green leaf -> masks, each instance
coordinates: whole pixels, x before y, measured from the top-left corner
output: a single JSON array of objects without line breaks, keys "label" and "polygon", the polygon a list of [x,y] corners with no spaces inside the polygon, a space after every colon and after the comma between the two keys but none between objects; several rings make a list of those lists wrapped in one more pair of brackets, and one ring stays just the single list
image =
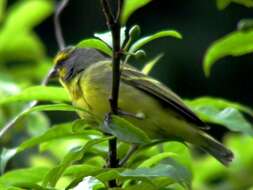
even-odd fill
[{"label": "green leaf", "polygon": [[77,147],[73,148],[71,152],[70,152],[65,156],[63,160],[59,165],[52,169],[50,171],[45,178],[43,182],[44,186],[50,184],[50,186],[54,187],[66,169],[76,161],[80,160],[83,156],[91,147],[95,145],[103,142],[112,139],[112,137],[108,137],[106,138],[96,139],[88,141],[83,147]]},{"label": "green leaf", "polygon": [[92,39],[86,39],[78,43],[76,47],[79,48],[94,48],[101,51],[106,54],[110,56],[112,56],[112,49],[109,47],[108,46],[104,41],[98,39],[94,39],[90,38]]},{"label": "green leaf", "polygon": [[81,165],[73,165],[68,168],[67,169],[64,173],[64,176],[77,176],[81,174],[82,174],[82,177],[91,176],[93,176],[99,174],[101,170],[104,170],[104,168],[102,168],[92,165],[87,164],[83,164]]},{"label": "green leaf", "polygon": [[[9,127],[24,117],[28,114],[37,111],[81,111],[89,113],[91,113],[87,111],[87,110],[79,108],[76,108],[70,105],[66,104],[57,104],[45,105],[41,105],[34,107],[33,108],[35,102],[31,102],[31,103],[26,106],[28,107],[26,107],[11,120],[0,130],[0,137],[7,131]],[[93,118],[95,118],[94,115],[93,116],[92,114]]]},{"label": "green leaf", "polygon": [[8,161],[14,156],[18,153],[19,153],[29,148],[36,146],[36,145],[51,141],[54,141],[58,139],[69,138],[83,139],[85,137],[96,136],[100,136],[101,134],[100,132],[93,130],[73,131],[73,126],[75,122],[71,123],[66,123],[57,125],[52,127],[42,134],[38,136],[29,139],[20,144],[17,148],[13,149],[4,149],[1,151],[0,158],[0,166],[1,172],[3,172]]},{"label": "green leaf", "polygon": [[[110,47],[112,47],[112,43],[113,44],[111,31],[107,31],[109,32],[99,33],[95,33],[94,36],[98,38],[104,42]],[[121,42],[120,41],[121,47],[124,43],[126,38],[126,27],[122,27],[120,32],[120,36]]]},{"label": "green leaf", "polygon": [[165,153],[160,153],[146,160],[139,165],[138,168],[147,168],[157,164],[158,163],[162,160],[166,159],[167,158],[175,156],[177,154],[170,152],[163,152]]},{"label": "green leaf", "polygon": [[245,31],[252,30],[253,28],[253,19],[241,19],[237,25],[237,29],[240,31]]},{"label": "green leaf", "polygon": [[27,1],[21,1],[15,4],[10,8],[6,17],[4,26],[0,32],[0,56],[2,61],[39,61],[44,57],[45,53],[44,45],[38,37],[32,30],[36,26],[40,23],[53,12],[53,2],[49,0],[31,0]]},{"label": "green leaf", "polygon": [[67,169],[64,173],[64,176],[71,176],[74,180],[70,183],[66,189],[71,189],[81,182],[84,178],[84,177],[91,176],[95,176],[107,169],[105,168],[100,167],[96,167],[91,165],[85,164],[81,164],[83,165],[73,165],[68,168]]},{"label": "green leaf", "polygon": [[[152,184],[144,182],[142,182],[140,183],[126,187],[126,188],[123,189],[126,190],[148,190],[146,189],[151,190],[158,190],[160,189]],[[168,190],[167,188],[163,190]]]},{"label": "green leaf", "polygon": [[23,190],[23,189],[16,187],[15,187],[8,185],[0,183],[0,189],[3,190]]},{"label": "green leaf", "polygon": [[138,39],[140,37],[141,33],[141,29],[139,25],[135,25],[133,26],[129,29],[129,30],[128,34],[130,39],[133,40]]},{"label": "green leaf", "polygon": [[45,49],[43,44],[39,38],[35,33],[31,31],[20,33],[16,36],[16,31],[3,30],[0,34],[0,52],[1,60],[6,61],[40,61],[45,55]]},{"label": "green leaf", "polygon": [[150,168],[142,168],[132,169],[128,169],[122,172],[120,175],[124,177],[142,177],[146,178],[161,177],[168,177],[168,179],[172,180],[184,186],[184,187],[188,187],[188,189],[190,189],[191,183],[191,175],[189,171],[185,169],[185,167],[175,162],[171,162],[170,164],[160,164],[154,167]]},{"label": "green leaf", "polygon": [[218,124],[222,125],[226,127],[232,131],[245,133],[246,134],[253,135],[253,129],[251,124],[245,119],[241,113],[237,110],[233,108],[227,108],[223,110],[219,110],[212,107],[204,107],[200,109],[197,110],[202,118],[207,122]]},{"label": "green leaf", "polygon": [[133,44],[130,48],[129,52],[132,53],[133,53],[139,49],[143,46],[152,41],[159,38],[166,37],[174,37],[180,39],[182,39],[182,37],[180,33],[174,30],[164,30],[166,31],[161,31],[154,34],[140,39]]},{"label": "green leaf", "polygon": [[192,158],[188,145],[184,144],[180,142],[173,141],[173,142],[170,141],[168,142],[163,143],[163,152],[169,152],[175,154],[171,156],[174,158],[172,159],[176,159],[175,160],[183,165],[190,171],[192,170]]},{"label": "green leaf", "polygon": [[125,1],[124,2],[123,9],[122,13],[121,20],[122,25],[125,25],[128,19],[135,11],[144,6],[150,2],[152,1],[150,0],[127,0]]},{"label": "green leaf", "polygon": [[205,75],[209,77],[211,68],[215,62],[216,62],[220,59],[226,56],[240,56],[249,53],[253,52],[253,30],[249,30],[251,31],[236,31],[227,35],[216,41],[210,46],[205,54],[204,61],[204,66],[203,64]]},{"label": "green leaf", "polygon": [[216,2],[218,9],[222,10],[226,8],[231,2],[231,0],[216,0]]},{"label": "green leaf", "polygon": [[84,138],[85,136],[94,135],[99,135],[100,133],[93,130],[90,130],[74,132],[72,129],[73,123],[66,123],[64,124],[60,124],[53,127],[48,130],[43,134],[39,136],[31,138],[22,143],[18,148],[18,152],[24,151],[25,149],[30,148],[39,144],[53,140],[69,137],[75,137]]},{"label": "green leaf", "polygon": [[36,113],[31,113],[28,118],[27,116],[26,124],[27,128],[27,132],[29,135],[30,136],[35,137],[33,136],[38,136],[42,134],[49,129],[50,125],[50,122],[48,117],[43,113],[39,112],[34,112]]},{"label": "green leaf", "polygon": [[[27,113],[29,113],[37,111],[69,111],[73,112],[77,110],[81,110],[82,109],[80,109],[76,108],[71,105],[60,103],[61,104],[56,104],[42,105],[36,106],[30,109]],[[83,108],[82,111],[87,111],[84,109]]]},{"label": "green leaf", "polygon": [[40,101],[70,101],[68,94],[66,92],[63,88],[59,87],[34,86],[25,89],[18,94],[16,95],[7,97],[0,100],[0,105],[2,105],[16,102],[25,101],[39,100]]},{"label": "green leaf", "polygon": [[95,176],[96,178],[105,183],[106,183],[111,180],[120,178],[120,175],[119,170],[121,169],[109,168],[108,169],[102,172]]},{"label": "green leaf", "polygon": [[228,107],[234,108],[251,116],[252,118],[253,116],[253,110],[250,108],[244,105],[234,102],[229,101],[221,98],[209,97],[202,97],[192,100],[185,100],[186,103],[191,107],[196,108],[199,106],[205,106],[203,105],[211,106],[215,107],[219,109],[224,109]]},{"label": "green leaf", "polygon": [[142,69],[142,73],[146,74],[147,75],[148,75],[156,64],[157,63],[158,63],[163,56],[163,54],[161,54],[159,55],[153,59],[148,62]]},{"label": "green leaf", "polygon": [[145,144],[149,142],[150,140],[146,134],[145,133],[145,132],[136,127],[132,124],[126,120],[120,117],[113,115],[109,126],[104,125],[102,128],[104,131],[115,136],[121,140],[130,143],[141,144]]},{"label": "green leaf", "polygon": [[102,189],[100,188],[104,189],[105,187],[105,185],[100,181],[94,177],[90,176],[86,177],[74,188],[76,189],[80,189],[91,190]]},{"label": "green leaf", "polygon": [[235,3],[243,5],[247,7],[253,7],[253,1],[251,0],[217,0],[217,7],[221,10],[226,8],[229,4],[233,2],[234,3]]},{"label": "green leaf", "polygon": [[49,168],[43,167],[31,167],[33,168],[23,169],[19,169],[11,171],[6,173],[0,177],[0,183],[8,185],[15,185],[17,186],[27,184],[35,184],[42,181],[43,178],[45,177],[49,170]]},{"label": "green leaf", "polygon": [[10,159],[16,154],[17,150],[18,149],[13,148],[15,149],[10,149],[2,148],[0,154],[0,174],[3,174],[7,164]]},{"label": "green leaf", "polygon": [[26,30],[30,30],[34,27],[38,25],[40,23],[52,13],[53,13],[53,2],[49,0],[31,0],[27,1],[21,1],[15,4],[14,5],[14,6],[10,8],[10,11],[7,16],[6,25],[6,29],[11,30],[15,30],[17,33]]},{"label": "green leaf", "polygon": [[6,5],[6,0],[1,0],[0,3],[0,22],[2,22],[3,18],[4,18]]},{"label": "green leaf", "polygon": [[235,154],[235,160],[231,166],[235,168],[236,168],[237,171],[234,171],[237,173],[243,169],[241,168],[245,168],[245,169],[251,166],[252,161],[253,157],[253,149],[249,146],[248,145],[253,143],[253,138],[249,136],[235,134],[231,134],[227,136],[226,141],[227,146],[231,148],[231,149]]},{"label": "green leaf", "polygon": [[246,134],[253,135],[253,129],[252,125],[248,122],[240,112],[241,111],[251,115],[252,117],[252,111],[248,108],[239,104],[234,103],[228,104],[230,103],[219,99],[215,103],[215,99],[204,98],[198,100],[188,101],[187,103],[195,113],[199,115],[201,119],[202,119],[206,122],[222,125],[226,127],[232,131],[245,133]]}]

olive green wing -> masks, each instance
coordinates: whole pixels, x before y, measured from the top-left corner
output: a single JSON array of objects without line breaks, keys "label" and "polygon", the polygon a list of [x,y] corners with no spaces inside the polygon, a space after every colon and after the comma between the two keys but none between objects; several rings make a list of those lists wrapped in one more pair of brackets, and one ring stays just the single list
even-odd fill
[{"label": "olive green wing", "polygon": [[124,65],[122,68],[121,79],[126,83],[137,88],[154,97],[158,100],[160,101],[163,106],[167,106],[182,116],[188,121],[202,128],[203,129],[208,129],[209,127],[200,119],[183,103],[182,99],[178,96],[171,90],[167,87],[158,81],[142,73],[133,67],[132,67],[128,65]]}]

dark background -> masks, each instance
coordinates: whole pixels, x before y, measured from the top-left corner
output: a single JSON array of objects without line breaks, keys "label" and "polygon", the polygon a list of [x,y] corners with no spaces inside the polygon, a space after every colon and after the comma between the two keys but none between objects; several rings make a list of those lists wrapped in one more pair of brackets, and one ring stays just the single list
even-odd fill
[{"label": "dark background", "polygon": [[[139,24],[142,29],[142,35],[146,35],[164,29],[175,29],[182,33],[184,40],[179,40],[171,38],[161,39],[153,42],[145,47],[149,59],[164,51],[165,56],[150,74],[160,80],[169,86],[183,98],[193,98],[208,95],[225,98],[234,101],[238,101],[253,107],[253,88],[251,83],[253,80],[253,71],[252,54],[239,57],[228,57],[219,61],[213,68],[209,78],[205,78],[202,68],[204,54],[213,41],[235,30],[239,20],[243,18],[252,18],[253,14],[252,10],[236,4],[232,4],[223,11],[218,10],[214,0],[176,0],[172,1],[166,0],[156,0],[136,12],[130,19],[128,25]],[[64,32],[64,37],[68,44],[75,44],[79,41],[85,38],[90,37],[96,32],[102,32],[106,30],[105,21],[100,8],[99,0],[72,0],[62,16],[62,24]],[[57,51],[57,45],[54,36],[52,17],[35,29],[47,46],[49,55],[53,56]]]}]

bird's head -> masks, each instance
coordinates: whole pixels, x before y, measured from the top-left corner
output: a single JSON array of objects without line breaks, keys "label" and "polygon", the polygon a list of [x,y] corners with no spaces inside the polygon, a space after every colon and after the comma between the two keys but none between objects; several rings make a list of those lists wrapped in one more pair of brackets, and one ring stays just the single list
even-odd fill
[{"label": "bird's head", "polygon": [[106,59],[106,57],[101,53],[98,50],[90,48],[82,48],[68,47],[58,53],[55,58],[54,61],[55,66],[54,67],[54,71],[53,75],[58,77],[62,80],[66,82],[71,80],[74,77],[80,72],[84,70],[89,66],[92,64]]}]

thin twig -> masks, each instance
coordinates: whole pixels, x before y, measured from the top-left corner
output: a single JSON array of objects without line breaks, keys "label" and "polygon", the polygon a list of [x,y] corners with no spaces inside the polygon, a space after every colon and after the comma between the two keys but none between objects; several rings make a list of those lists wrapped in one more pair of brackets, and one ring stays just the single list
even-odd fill
[{"label": "thin twig", "polygon": [[[118,0],[118,8],[116,17],[112,14],[112,10],[108,1],[109,0],[101,0],[101,3],[102,7],[106,20],[107,25],[112,34],[113,46],[113,51],[112,62],[113,68],[112,75],[112,87],[111,96],[109,99],[110,104],[111,108],[111,114],[113,114],[117,115],[118,113],[118,98],[119,94],[120,78],[120,64],[122,53],[121,55],[120,36],[120,31],[121,27],[120,22],[121,9],[123,0]],[[114,168],[118,167],[117,152],[117,139],[115,138],[110,140],[109,141],[109,166],[110,168]],[[109,186],[112,187],[117,187],[117,185],[116,180],[112,180],[110,181],[109,182]],[[110,119],[106,120],[108,126],[109,125]]]},{"label": "thin twig", "polygon": [[62,29],[60,23],[60,17],[62,12],[69,2],[69,0],[62,0],[62,2],[58,5],[56,5],[56,7],[54,17],[54,22],[55,34],[57,42],[58,45],[60,50],[63,50],[66,46],[65,41],[63,37],[63,34]]},{"label": "thin twig", "polygon": [[118,3],[117,7],[118,5],[117,15],[116,19],[119,20],[120,20],[120,19],[122,12],[123,4],[123,0],[118,0],[117,3]]},{"label": "thin twig", "polygon": [[[70,0],[62,0],[60,4],[56,7],[54,18],[55,33],[58,45],[60,50],[61,50],[65,48],[65,43],[62,32],[60,24],[60,16],[62,12],[67,5],[69,1]],[[24,115],[24,113],[25,113],[38,104],[38,101],[32,101],[24,107],[24,109],[19,113],[4,126],[0,131],[0,140],[4,135],[4,134],[14,126]],[[54,68],[52,68],[47,74],[41,83],[42,86],[46,86],[54,70]]]},{"label": "thin twig", "polygon": [[109,3],[108,0],[101,0],[102,8],[104,14],[106,19],[107,25],[109,28],[110,30],[110,26],[114,24],[114,17]]}]

